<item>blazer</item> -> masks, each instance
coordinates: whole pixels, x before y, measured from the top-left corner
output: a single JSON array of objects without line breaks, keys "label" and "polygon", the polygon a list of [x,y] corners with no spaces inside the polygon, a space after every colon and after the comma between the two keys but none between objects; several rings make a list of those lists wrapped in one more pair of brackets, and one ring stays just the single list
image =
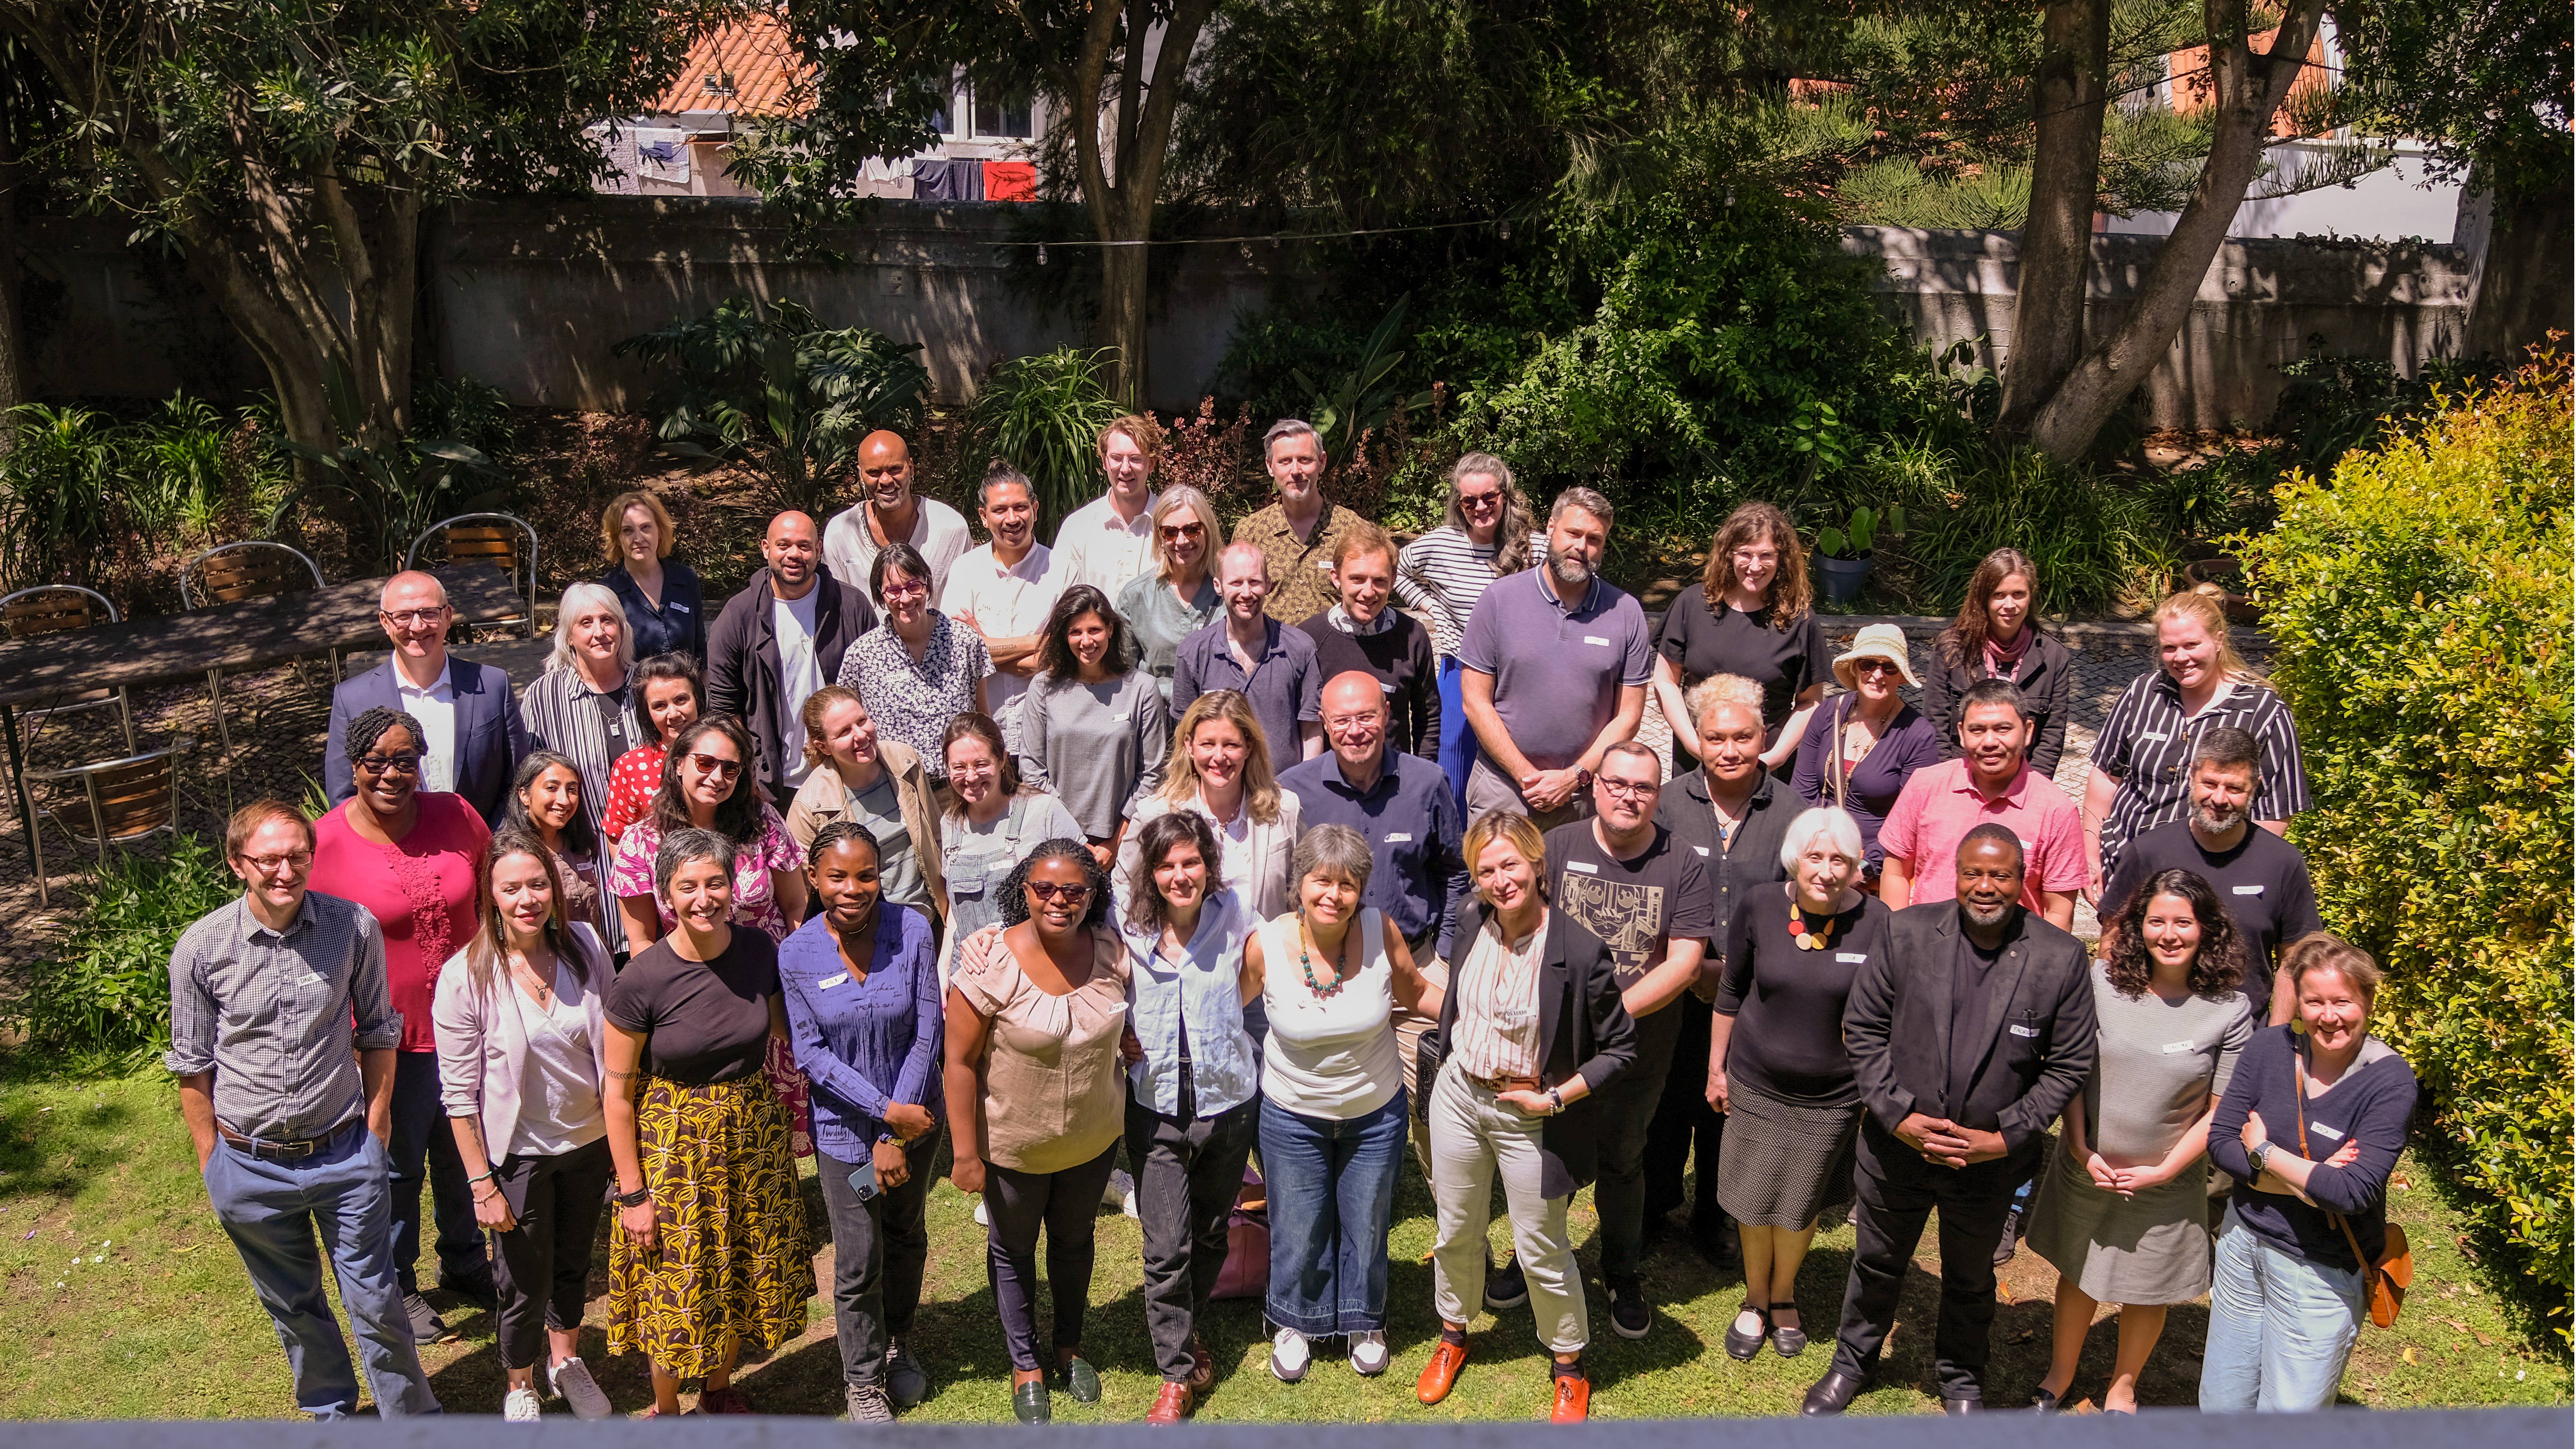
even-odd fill
[{"label": "blazer", "polygon": [[[939,809],[933,799],[921,756],[907,744],[879,737],[880,768],[891,771],[899,810],[926,885],[936,905],[934,924],[945,921],[949,908],[944,879]],[[815,766],[791,802],[784,817],[787,830],[800,847],[808,847],[824,827],[845,815],[846,791],[828,761]]]},{"label": "blazer", "polygon": [[[2097,1020],[2088,960],[2079,940],[2026,909],[2018,910],[2001,959],[1991,968],[1986,996],[1965,1019],[1971,1029],[1955,1033],[1952,955],[1961,938],[1960,910],[1955,900],[1921,904],[1892,914],[1884,944],[1858,972],[1847,1000],[1842,1028],[1865,1104],[1879,1125],[1890,1132],[1916,1111],[1999,1133],[2014,1154],[2039,1139],[2089,1076],[2097,1055]],[[1953,1057],[1976,1063],[1964,1103],[1946,1101]]]},{"label": "blazer", "polygon": [[[451,787],[492,826],[500,821],[515,768],[531,749],[518,699],[506,671],[449,654],[447,676],[454,698],[457,773]],[[331,804],[344,803],[354,792],[354,781],[346,745],[347,725],[370,708],[401,709],[393,659],[335,687],[329,716],[324,767],[324,787]]]},{"label": "blazer", "polygon": [[[1609,948],[1570,914],[1550,908],[1538,990],[1540,1039],[1545,1045],[1541,1076],[1551,1086],[1579,1074],[1588,1086],[1588,1094],[1542,1122],[1541,1137],[1542,1192],[1546,1198],[1562,1197],[1595,1180],[1601,1126],[1596,1119],[1600,1092],[1629,1069],[1636,1057],[1636,1025],[1626,1009]],[[1460,917],[1449,963],[1450,988],[1444,992],[1438,1029],[1443,1045],[1454,1035],[1460,972],[1492,911],[1479,899]]]},{"label": "blazer", "polygon": [[[2063,756],[2073,683],[2072,655],[2065,645],[2043,632],[2037,634],[2018,665],[2013,681],[2022,689],[2035,726],[2027,757],[2033,768],[2052,779]],[[1934,724],[1943,760],[1960,758],[1963,752],[1957,736],[1959,699],[1982,675],[1981,666],[1943,664],[1936,641],[1923,679],[1921,713]]]},{"label": "blazer", "polygon": [[[787,716],[803,701],[786,701],[772,608],[774,598],[770,573],[765,568],[728,600],[710,634],[706,667],[708,712],[730,714],[743,721],[756,742],[758,783],[774,801]],[[826,571],[818,573],[815,647],[819,676],[827,685],[838,678],[843,657],[853,643],[878,623],[876,607],[859,591],[844,586]]]},{"label": "blazer", "polygon": [[[478,1117],[487,1156],[496,1169],[506,1156],[522,1107],[519,1094],[525,1075],[530,1004],[503,971],[497,972],[492,991],[477,991],[461,954],[439,973],[433,1001],[442,1107],[447,1117]],[[605,1083],[604,998],[614,972],[597,934],[584,922],[571,926],[577,947],[588,956],[588,986],[575,986],[571,971],[559,962],[555,985],[562,1000],[579,1002],[587,1021],[597,1082]]]}]

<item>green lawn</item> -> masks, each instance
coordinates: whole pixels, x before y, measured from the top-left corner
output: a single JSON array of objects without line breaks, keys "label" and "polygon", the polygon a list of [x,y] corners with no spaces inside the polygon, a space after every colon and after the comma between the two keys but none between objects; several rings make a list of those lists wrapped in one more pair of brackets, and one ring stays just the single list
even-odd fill
[{"label": "green lawn", "polygon": [[[203,1197],[169,1081],[141,1078],[92,1084],[0,1086],[0,1340],[19,1346],[0,1361],[0,1413],[20,1417],[285,1417],[293,1413],[282,1353]],[[1268,1374],[1256,1302],[1220,1303],[1206,1332],[1222,1367],[1201,1417],[1212,1422],[1526,1419],[1543,1413],[1548,1382],[1526,1309],[1474,1325],[1475,1352],[1450,1402],[1433,1411],[1416,1404],[1411,1387],[1437,1326],[1429,1309],[1431,1220],[1427,1188],[1409,1171],[1399,1197],[1391,1273],[1393,1370],[1375,1382],[1356,1378],[1341,1360],[1320,1361],[1304,1385],[1282,1386]],[[1819,1343],[1798,1360],[1729,1361],[1719,1346],[1741,1283],[1720,1280],[1684,1242],[1658,1241],[1648,1259],[1647,1288],[1662,1302],[1652,1334],[1633,1344],[1611,1335],[1594,1284],[1593,1412],[1604,1419],[1787,1413],[1824,1366],[1850,1240],[1849,1229],[1822,1239],[1800,1292]],[[2515,1336],[2493,1285],[2458,1247],[2458,1228],[2410,1160],[2396,1207],[2417,1248],[2416,1285],[2397,1331],[2367,1330],[2344,1387],[2348,1401],[2380,1407],[2570,1403],[2568,1362]],[[969,1203],[943,1182],[930,1199],[936,1252],[913,1345],[937,1387],[913,1417],[933,1421],[1008,1421],[1005,1361]],[[1087,1350],[1107,1385],[1097,1407],[1056,1399],[1059,1422],[1140,1420],[1156,1393],[1138,1288],[1136,1224],[1111,1213],[1102,1217]],[[804,1336],[746,1371],[741,1381],[764,1413],[839,1414],[839,1368],[826,1299],[817,1301]],[[2045,1364],[2052,1274],[2026,1251],[2006,1271],[1990,1400],[2023,1403]],[[501,1384],[487,1316],[454,1307],[466,1337],[425,1354],[433,1385],[451,1411],[497,1413]],[[1927,1413],[1932,1277],[1910,1285],[1882,1387],[1859,1401],[1863,1413]],[[2205,1311],[2178,1308],[2140,1394],[2145,1404],[2191,1403]],[[650,1402],[641,1358],[604,1359],[597,1328],[584,1334],[601,1382],[623,1410]],[[2074,1396],[2099,1396],[2113,1330],[2097,1324]],[[1578,1253],[1592,1259],[1589,1195],[1576,1203]],[[809,1169],[806,1199],[819,1229],[823,1214]],[[817,1278],[829,1283],[828,1247]]]}]

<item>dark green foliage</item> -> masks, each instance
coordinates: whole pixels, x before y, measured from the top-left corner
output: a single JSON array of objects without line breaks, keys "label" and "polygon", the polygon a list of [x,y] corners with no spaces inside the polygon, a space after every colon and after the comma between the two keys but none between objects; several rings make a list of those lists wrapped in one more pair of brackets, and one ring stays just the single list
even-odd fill
[{"label": "dark green foliage", "polygon": [[241,886],[221,858],[220,848],[192,835],[177,836],[165,859],[113,853],[86,885],[87,896],[57,951],[25,968],[25,992],[8,1010],[8,1021],[26,1037],[17,1065],[78,1075],[112,1074],[135,1070],[168,1049],[170,1033],[169,961],[180,936],[191,922],[238,896]]},{"label": "dark green foliage", "polygon": [[341,439],[336,447],[318,449],[287,437],[278,441],[292,454],[318,466],[320,483],[294,489],[278,506],[268,525],[273,536],[288,527],[298,505],[308,505],[344,520],[360,555],[397,560],[430,525],[461,510],[467,478],[497,479],[502,475],[483,452],[451,437],[412,437],[374,448],[356,441],[364,434],[363,408],[348,371],[334,358],[327,367],[331,413]]},{"label": "dark green foliage", "polygon": [[187,553],[242,536],[254,518],[264,519],[285,487],[281,460],[256,445],[250,410],[231,420],[200,400],[173,396],[140,422],[122,423],[97,410],[29,404],[12,411],[5,424],[13,434],[11,450],[0,462],[0,534],[12,542],[0,555],[0,587],[66,582],[98,588],[129,610],[144,602],[141,576],[155,561],[155,552]]},{"label": "dark green foliage", "polygon": [[1103,427],[1126,411],[1104,388],[1110,354],[1065,347],[1047,353],[1008,361],[996,366],[970,406],[968,441],[961,458],[966,474],[979,482],[986,457],[1007,461],[1030,476],[1040,505],[1039,536],[1051,537],[1064,516],[1097,495],[1101,487],[1098,439]]},{"label": "dark green foliage", "polygon": [[2479,374],[2496,372],[2498,368],[2435,355],[2410,379],[2384,356],[2329,355],[2322,336],[2313,336],[2306,355],[2279,368],[2288,381],[2274,412],[2271,430],[2287,444],[2288,462],[2319,474],[2330,473],[2347,451],[2376,441],[2387,426],[2410,427],[2435,410],[2442,392],[2455,392]]}]

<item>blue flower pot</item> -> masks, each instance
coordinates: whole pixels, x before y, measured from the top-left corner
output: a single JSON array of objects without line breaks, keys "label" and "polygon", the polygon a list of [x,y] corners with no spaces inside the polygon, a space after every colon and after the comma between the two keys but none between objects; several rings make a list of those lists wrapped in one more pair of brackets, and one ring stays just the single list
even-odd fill
[{"label": "blue flower pot", "polygon": [[1813,561],[1826,601],[1839,604],[1849,603],[1856,600],[1872,566],[1871,558],[1842,559],[1818,555]]}]

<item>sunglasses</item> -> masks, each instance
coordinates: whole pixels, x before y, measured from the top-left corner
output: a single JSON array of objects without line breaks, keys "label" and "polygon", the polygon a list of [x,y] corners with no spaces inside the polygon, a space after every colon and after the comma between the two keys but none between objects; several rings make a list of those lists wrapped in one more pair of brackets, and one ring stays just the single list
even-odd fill
[{"label": "sunglasses", "polygon": [[1882,673],[1901,677],[1901,668],[1895,662],[1883,659],[1871,658],[1855,662],[1855,673],[1861,675],[1872,675]]},{"label": "sunglasses", "polygon": [[1028,891],[1042,901],[1048,902],[1063,901],[1069,904],[1078,904],[1088,899],[1093,893],[1093,887],[1087,883],[1067,884],[1062,885],[1046,882],[1030,881],[1026,883]]},{"label": "sunglasses", "polygon": [[1161,527],[1160,532],[1162,539],[1168,542],[1200,538],[1204,536],[1205,529],[1203,524],[1195,521],[1179,525],[1168,525]]},{"label": "sunglasses", "polygon": [[1498,491],[1473,494],[1462,493],[1458,495],[1458,502],[1463,509],[1481,509],[1499,504],[1503,495]]},{"label": "sunglasses", "polygon": [[727,780],[736,779],[743,767],[741,762],[723,759],[703,752],[692,752],[685,757],[700,773]]}]

